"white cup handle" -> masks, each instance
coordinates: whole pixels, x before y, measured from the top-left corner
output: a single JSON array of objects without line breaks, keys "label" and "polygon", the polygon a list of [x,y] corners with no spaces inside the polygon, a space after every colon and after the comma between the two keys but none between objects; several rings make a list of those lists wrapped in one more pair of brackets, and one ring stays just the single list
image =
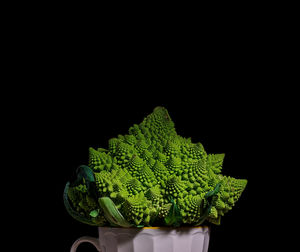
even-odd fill
[{"label": "white cup handle", "polygon": [[99,240],[97,238],[86,236],[82,236],[84,237],[81,237],[74,242],[71,248],[70,252],[76,252],[77,248],[81,243],[88,242],[94,245],[98,251],[98,252],[102,252],[101,251],[99,243]]}]

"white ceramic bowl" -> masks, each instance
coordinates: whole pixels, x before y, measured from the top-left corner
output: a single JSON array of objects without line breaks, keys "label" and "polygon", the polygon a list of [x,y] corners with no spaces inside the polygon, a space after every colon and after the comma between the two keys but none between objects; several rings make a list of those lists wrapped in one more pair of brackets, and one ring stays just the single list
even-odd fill
[{"label": "white ceramic bowl", "polygon": [[71,252],[75,252],[79,245],[84,242],[90,242],[96,247],[99,252],[207,252],[209,243],[210,229],[205,226],[200,227],[184,227],[176,228],[156,227],[134,228],[123,228],[101,227],[98,228],[99,234],[99,238],[95,238],[84,236],[75,241],[71,249]]}]

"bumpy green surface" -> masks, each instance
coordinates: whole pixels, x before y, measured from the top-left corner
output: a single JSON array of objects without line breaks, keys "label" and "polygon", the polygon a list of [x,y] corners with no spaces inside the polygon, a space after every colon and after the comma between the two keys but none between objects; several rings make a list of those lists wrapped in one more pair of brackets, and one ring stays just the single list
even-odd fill
[{"label": "bumpy green surface", "polygon": [[[69,213],[82,222],[100,226],[109,225],[103,214],[103,210],[98,203],[99,198],[109,197],[125,220],[134,226],[167,225],[168,221],[165,221],[168,215],[170,221],[175,204],[180,213],[179,225],[195,225],[202,223],[206,214],[206,220],[214,224],[220,224],[220,218],[233,207],[245,188],[247,180],[220,175],[225,154],[207,154],[201,143],[192,143],[190,138],[184,138],[176,134],[173,121],[164,107],[156,107],[152,114],[148,115],[139,125],[135,124],[129,130],[128,135],[120,135],[109,140],[108,149],[101,148],[97,149],[89,148],[89,166],[92,171],[94,178],[91,183],[87,183],[89,179],[81,179],[80,183],[72,184],[67,192],[68,200],[72,209]],[[214,194],[208,193],[214,190],[218,186]],[[83,220],[77,217],[81,216]]]}]

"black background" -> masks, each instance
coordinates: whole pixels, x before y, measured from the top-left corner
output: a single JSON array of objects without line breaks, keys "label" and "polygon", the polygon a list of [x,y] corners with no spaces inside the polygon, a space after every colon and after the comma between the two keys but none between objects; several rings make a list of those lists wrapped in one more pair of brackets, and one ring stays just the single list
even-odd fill
[{"label": "black background", "polygon": [[[70,217],[64,208],[62,196],[66,182],[74,178],[75,169],[82,164],[87,164],[89,146],[107,148],[107,140],[120,134],[126,134],[132,124],[139,123],[157,106],[163,106],[167,108],[179,135],[192,138],[192,142],[201,142],[208,153],[225,153],[223,174],[235,177],[248,179],[248,184],[241,198],[233,209],[224,216],[220,226],[212,226],[209,252],[228,251],[239,251],[246,247],[253,250],[267,248],[270,243],[270,233],[275,230],[273,215],[280,215],[282,210],[276,208],[284,199],[272,191],[279,187],[275,165],[270,163],[282,156],[282,148],[278,146],[280,140],[285,139],[280,128],[281,115],[286,109],[282,106],[285,93],[275,87],[269,88],[270,81],[266,77],[278,74],[274,69],[264,68],[264,72],[260,71],[264,64],[254,59],[246,64],[231,61],[221,66],[208,57],[210,63],[184,62],[182,58],[175,60],[180,65],[172,64],[168,65],[157,60],[152,64],[143,65],[136,62],[132,65],[122,62],[122,67],[113,68],[105,65],[97,65],[94,61],[88,62],[89,57],[53,63],[39,66],[22,73],[23,78],[42,85],[18,87],[18,93],[21,97],[14,108],[16,112],[8,114],[14,123],[9,127],[14,133],[11,138],[12,150],[12,163],[16,158],[16,151],[21,162],[17,165],[18,177],[24,184],[18,187],[18,200],[12,200],[17,204],[15,216],[18,225],[34,227],[35,244],[38,250],[44,245],[50,251],[68,251],[73,242],[79,237],[84,235],[97,236],[97,229],[77,222]],[[82,244],[78,251],[95,251],[90,244]],[[23,244],[28,244],[28,238]],[[275,80],[280,81],[280,76]]]},{"label": "black background", "polygon": [[[268,247],[272,224],[277,224],[270,216],[274,213],[280,215],[282,210],[277,210],[282,198],[269,202],[272,195],[280,195],[269,191],[268,183],[277,186],[277,182],[273,176],[275,168],[269,163],[282,155],[278,142],[285,138],[279,123],[287,121],[280,116],[288,117],[285,99],[292,97],[293,90],[289,89],[288,74],[278,67],[282,51],[276,51],[270,30],[253,30],[248,23],[238,27],[238,21],[228,26],[217,26],[218,30],[209,30],[204,39],[198,41],[198,35],[181,27],[181,41],[177,35],[177,30],[171,34],[152,32],[153,36],[141,31],[137,40],[118,25],[118,38],[112,36],[114,31],[108,31],[104,41],[98,39],[99,34],[89,31],[85,33],[85,27],[68,27],[44,23],[43,29],[33,29],[33,35],[20,24],[19,38],[12,41],[13,53],[6,64],[13,66],[9,81],[12,99],[5,105],[10,107],[7,124],[12,132],[10,142],[13,156],[11,160],[15,168],[16,156],[22,160],[17,163],[17,177],[24,182],[18,189],[14,218],[18,226],[34,227],[35,233],[27,232],[33,237],[39,251],[42,245],[45,251],[68,251],[73,242],[82,235],[97,236],[97,229],[77,222],[70,217],[64,208],[62,197],[65,184],[74,177],[75,169],[82,164],[87,164],[89,147],[106,147],[109,139],[120,134],[126,134],[132,124],[139,123],[157,106],[163,106],[167,108],[179,135],[192,138],[192,142],[201,142],[208,153],[225,153],[223,174],[235,177],[248,179],[248,185],[234,208],[223,217],[220,226],[212,226],[209,252],[256,250]],[[83,244],[77,251],[96,251],[91,245]],[[32,246],[28,239],[23,243]],[[279,150],[270,154],[271,148]],[[17,87],[15,83],[27,83]]]},{"label": "black background", "polygon": [[[7,11],[3,24],[2,53],[1,125],[3,146],[9,152],[2,155],[9,163],[2,168],[2,183],[6,182],[2,195],[3,209],[7,211],[2,220],[9,224],[5,232],[4,244],[10,246],[9,251],[16,251],[16,246],[33,251],[68,251],[74,241],[82,235],[97,236],[97,229],[77,222],[70,217],[64,208],[62,196],[65,183],[72,179],[77,166],[88,163],[88,147],[106,147],[109,138],[125,133],[133,123],[138,123],[157,106],[166,106],[179,134],[191,138],[195,142],[201,142],[208,153],[225,153],[223,174],[235,177],[248,179],[248,185],[234,208],[223,217],[220,226],[212,226],[209,252],[230,251],[269,251],[271,246],[279,249],[279,244],[290,245],[292,231],[287,233],[286,224],[294,224],[297,218],[297,208],[286,197],[299,190],[292,190],[292,179],[296,178],[297,160],[289,167],[286,162],[294,157],[285,154],[295,149],[289,141],[297,143],[293,127],[297,127],[296,121],[299,113],[295,109],[298,102],[295,77],[297,56],[295,20],[296,16],[274,4],[265,6],[230,6],[229,11],[224,8],[193,9],[198,12],[193,15],[190,7],[185,11],[173,11],[168,8],[145,15],[145,10],[132,11],[132,15],[123,10],[94,8],[94,14],[90,7],[76,6],[29,6],[17,5]],[[91,245],[82,244],[77,251],[96,251]]]}]

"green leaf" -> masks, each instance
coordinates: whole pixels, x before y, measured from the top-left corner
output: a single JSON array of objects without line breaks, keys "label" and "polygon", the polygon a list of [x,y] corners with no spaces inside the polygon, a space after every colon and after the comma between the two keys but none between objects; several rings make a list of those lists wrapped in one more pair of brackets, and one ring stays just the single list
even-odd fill
[{"label": "green leaf", "polygon": [[173,199],[169,200],[171,201],[172,205],[168,214],[165,218],[164,220],[166,225],[168,226],[172,226],[176,227],[180,226],[182,222],[182,218],[179,207],[176,204]]},{"label": "green leaf", "polygon": [[103,210],[105,216],[108,221],[115,226],[128,227],[134,226],[128,222],[119,211],[113,201],[108,197],[103,197],[98,199],[99,204]]},{"label": "green leaf", "polygon": [[215,195],[219,192],[221,184],[219,183],[215,186],[214,190],[210,191],[211,192],[206,193],[205,198],[209,198]]},{"label": "green leaf", "polygon": [[77,175],[77,179],[72,183],[72,186],[76,186],[83,182],[86,184],[88,192],[88,194],[94,197],[94,198],[98,198],[96,196],[96,189],[94,173],[93,173],[92,169],[85,165],[82,165],[78,167],[76,171]]},{"label": "green leaf", "polygon": [[97,226],[99,225],[93,222],[89,219],[84,216],[83,216],[78,213],[72,208],[68,199],[68,192],[70,184],[70,182],[67,182],[67,183],[64,190],[63,197],[65,207],[68,213],[76,220],[89,225]]},{"label": "green leaf", "polygon": [[217,194],[219,192],[221,184],[219,183],[218,183],[213,190],[207,193],[206,192],[205,198],[206,198],[208,202],[208,206],[200,212],[203,212],[203,214],[200,218],[198,222],[195,226],[200,226],[207,218],[210,212],[213,205],[213,199],[212,201],[213,196]]},{"label": "green leaf", "polygon": [[208,218],[208,221],[216,225],[220,225],[221,223],[221,216],[220,215],[216,218]]}]

